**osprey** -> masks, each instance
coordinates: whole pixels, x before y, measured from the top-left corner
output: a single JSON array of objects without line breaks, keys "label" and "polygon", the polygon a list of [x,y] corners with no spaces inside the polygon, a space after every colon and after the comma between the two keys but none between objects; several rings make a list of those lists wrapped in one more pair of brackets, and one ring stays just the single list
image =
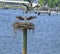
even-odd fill
[{"label": "osprey", "polygon": [[17,16],[16,18],[20,20],[31,20],[35,18],[37,17],[35,16],[31,16],[27,18],[28,17]]}]

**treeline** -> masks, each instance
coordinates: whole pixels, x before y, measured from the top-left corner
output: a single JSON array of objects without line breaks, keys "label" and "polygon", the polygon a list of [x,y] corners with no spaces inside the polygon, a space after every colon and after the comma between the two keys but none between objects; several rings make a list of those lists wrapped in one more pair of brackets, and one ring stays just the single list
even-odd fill
[{"label": "treeline", "polygon": [[38,0],[38,3],[42,6],[48,5],[50,7],[60,7],[60,0]]}]

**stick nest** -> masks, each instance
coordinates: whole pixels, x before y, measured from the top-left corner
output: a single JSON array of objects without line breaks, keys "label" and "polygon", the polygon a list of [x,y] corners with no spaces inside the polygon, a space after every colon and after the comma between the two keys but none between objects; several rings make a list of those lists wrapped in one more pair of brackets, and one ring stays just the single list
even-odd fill
[{"label": "stick nest", "polygon": [[30,30],[35,28],[33,27],[35,27],[33,23],[27,22],[17,22],[13,23],[13,26],[14,30],[20,30],[29,29]]}]

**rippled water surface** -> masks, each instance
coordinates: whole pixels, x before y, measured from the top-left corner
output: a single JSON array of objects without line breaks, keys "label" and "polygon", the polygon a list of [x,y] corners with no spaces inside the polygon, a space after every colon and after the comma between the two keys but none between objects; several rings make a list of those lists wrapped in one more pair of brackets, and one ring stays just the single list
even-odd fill
[{"label": "rippled water surface", "polygon": [[14,10],[10,9],[6,10],[4,9],[0,9],[0,54],[22,54],[22,38],[23,34],[22,36],[22,31],[17,31],[17,34],[14,33],[12,25],[14,22],[18,21],[20,20],[16,19],[16,16],[20,16],[18,15],[25,16],[29,16],[34,15],[35,16],[36,15],[37,18],[31,21],[31,22],[35,24],[35,30],[33,34],[33,31],[28,31],[28,49],[27,53],[30,54],[60,54],[60,15],[58,14],[51,14],[51,16],[48,16],[46,13],[45,15],[43,14],[39,15],[39,16],[35,14],[34,13],[30,14],[32,13],[24,14],[23,15],[23,11],[18,9]]}]

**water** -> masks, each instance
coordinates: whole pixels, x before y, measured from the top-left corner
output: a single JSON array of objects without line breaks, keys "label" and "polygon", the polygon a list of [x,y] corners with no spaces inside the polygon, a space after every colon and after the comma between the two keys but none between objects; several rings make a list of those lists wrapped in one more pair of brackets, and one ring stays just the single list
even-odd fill
[{"label": "water", "polygon": [[22,31],[17,31],[17,34],[14,33],[12,25],[14,22],[18,21],[20,20],[16,19],[16,16],[22,15],[20,16],[27,16],[36,15],[37,17],[37,18],[31,21],[31,22],[35,24],[35,31],[33,34],[33,31],[28,31],[28,49],[27,53],[30,54],[60,54],[60,15],[58,14],[53,14],[50,16],[46,15],[48,14],[42,15],[44,14],[39,15],[39,16],[33,13],[31,14],[23,14],[23,11],[18,9],[16,10],[10,9],[6,10],[4,9],[0,9],[0,54],[21,54],[22,52],[22,38],[23,34],[22,36]]}]

